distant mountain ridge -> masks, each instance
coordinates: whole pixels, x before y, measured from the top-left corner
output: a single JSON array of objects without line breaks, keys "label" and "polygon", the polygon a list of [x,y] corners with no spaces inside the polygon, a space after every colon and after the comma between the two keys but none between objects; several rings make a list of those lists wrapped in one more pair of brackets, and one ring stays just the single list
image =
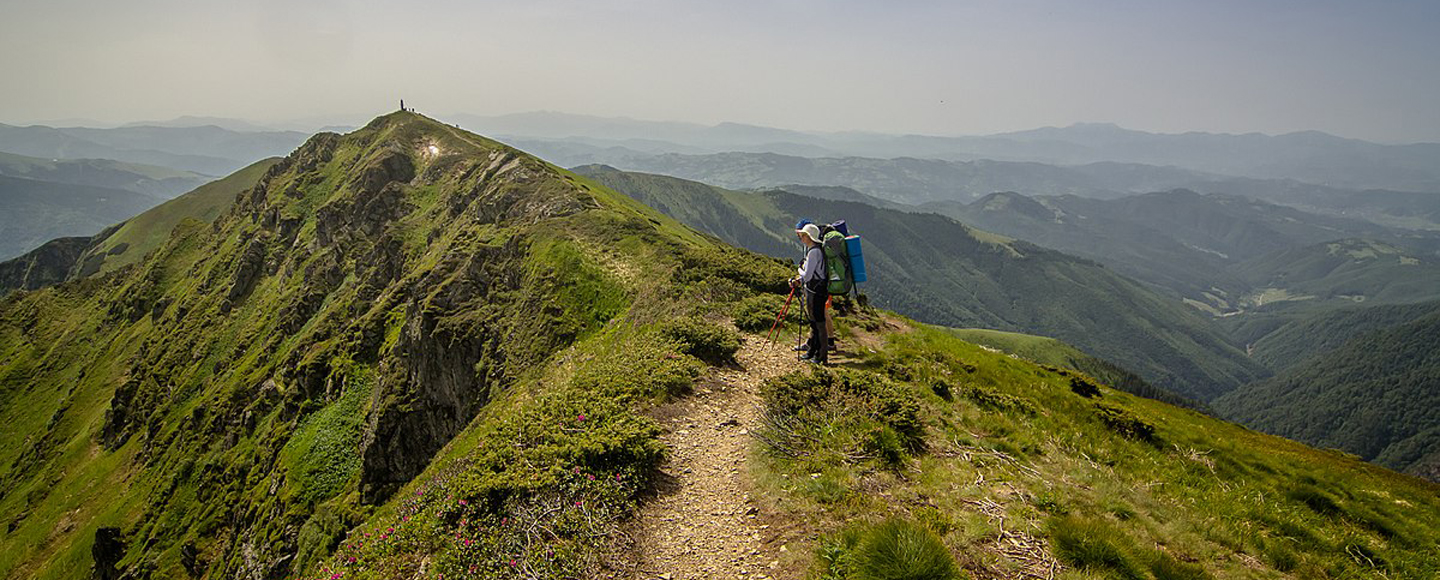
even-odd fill
[{"label": "distant mountain ridge", "polygon": [[1238,178],[1177,168],[1129,163],[1099,162],[1077,166],[987,160],[959,161],[911,158],[809,157],[771,153],[737,152],[706,154],[656,153],[617,146],[601,148],[574,141],[539,141],[512,138],[512,143],[569,165],[604,164],[624,170],[663,174],[705,182],[733,189],[756,189],[797,184],[808,186],[846,187],[894,204],[968,203],[996,192],[1018,192],[1030,196],[1075,196],[1105,200],[1178,189],[1242,196],[1338,218],[1361,219],[1392,228],[1440,231],[1440,193],[1418,193],[1381,190],[1357,190],[1302,183],[1291,179]]},{"label": "distant mountain ridge", "polygon": [[[1256,305],[1250,293],[1268,288],[1288,289],[1294,294],[1395,303],[1430,299],[1425,287],[1431,261],[1440,257],[1440,232],[1398,230],[1358,219],[1316,214],[1244,197],[1176,190],[1105,200],[1072,196],[1027,196],[1012,192],[995,193],[971,203],[943,202],[921,206],[988,230],[1091,258],[1136,278],[1176,292],[1196,306],[1218,315],[1229,314]],[[1323,244],[1364,238],[1366,242],[1345,242],[1374,248],[1353,256],[1336,254]],[[1362,256],[1394,255],[1392,261],[1357,263]],[[1368,283],[1362,279],[1361,271],[1384,275]],[[1385,265],[1401,266],[1401,257],[1415,268],[1398,270]],[[1417,275],[1413,283],[1405,283],[1404,277]]]},{"label": "distant mountain ridge", "polygon": [[281,155],[295,148],[307,138],[308,134],[297,132],[236,132],[213,126],[189,127],[169,127],[139,126],[107,129],[78,127],[62,128],[35,125],[24,127],[0,124],[0,151],[46,159],[103,159],[160,166],[214,176],[226,175],[259,159]]},{"label": "distant mountain ridge", "polygon": [[[454,115],[461,126],[511,138],[553,141],[586,140],[597,148],[623,147],[626,140],[672,143],[671,153],[701,147],[709,152],[800,153],[810,157],[907,157],[952,160],[995,160],[1071,166],[1107,162],[1168,166],[1221,175],[1263,179],[1293,179],[1316,185],[1358,189],[1389,189],[1440,193],[1440,143],[1389,145],[1339,137],[1316,131],[1302,131],[1278,135],[1192,132],[1167,134],[1130,130],[1106,123],[1078,123],[1065,127],[1050,127],[981,136],[944,136],[861,133],[816,133],[730,123],[709,126],[691,123],[663,122],[546,112],[494,116]],[[556,160],[566,164],[605,163],[615,165],[614,159]],[[621,165],[622,169],[652,171],[656,169]]]},{"label": "distant mountain ridge", "polygon": [[156,166],[120,162],[103,159],[44,159],[0,152],[0,175],[5,175],[50,182],[122,189],[151,195],[161,199],[168,199],[192,189],[212,179],[206,176],[191,172]]}]

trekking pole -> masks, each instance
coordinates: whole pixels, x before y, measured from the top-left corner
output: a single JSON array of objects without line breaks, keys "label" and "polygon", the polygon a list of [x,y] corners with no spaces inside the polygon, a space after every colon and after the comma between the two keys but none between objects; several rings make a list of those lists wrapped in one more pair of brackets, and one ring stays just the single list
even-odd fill
[{"label": "trekking pole", "polygon": [[797,326],[796,335],[796,343],[794,351],[798,353],[800,346],[803,335],[804,329],[809,318],[809,314],[808,299],[802,291],[801,299],[802,307],[801,324]]},{"label": "trekking pole", "polygon": [[779,327],[780,323],[788,311],[788,308],[795,294],[795,288],[792,286],[789,294],[784,305],[778,314],[769,332],[767,332],[767,341],[774,343],[774,337],[776,329]]}]

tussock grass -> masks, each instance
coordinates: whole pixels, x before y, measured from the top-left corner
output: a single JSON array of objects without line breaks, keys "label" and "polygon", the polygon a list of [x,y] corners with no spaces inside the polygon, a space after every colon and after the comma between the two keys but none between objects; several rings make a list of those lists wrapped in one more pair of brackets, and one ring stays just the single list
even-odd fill
[{"label": "tussock grass", "polygon": [[821,568],[817,575],[820,580],[962,580],[970,577],[959,566],[937,533],[925,525],[909,519],[893,517],[874,524],[853,525],[822,541],[817,548],[816,558]]},{"label": "tussock grass", "polygon": [[1135,555],[1136,549],[1133,540],[1112,526],[1102,521],[1072,516],[1066,516],[1050,520],[1048,530],[1055,554],[1061,561],[1081,569],[1103,571],[1115,578],[1126,580],[1149,580],[1144,567]]}]

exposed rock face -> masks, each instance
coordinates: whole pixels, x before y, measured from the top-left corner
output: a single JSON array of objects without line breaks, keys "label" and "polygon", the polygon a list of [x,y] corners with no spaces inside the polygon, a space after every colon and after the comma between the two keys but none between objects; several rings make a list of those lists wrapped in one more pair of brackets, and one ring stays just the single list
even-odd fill
[{"label": "exposed rock face", "polygon": [[119,528],[113,527],[102,527],[97,530],[92,548],[93,568],[93,577],[97,580],[115,580],[121,577],[121,572],[115,567],[123,557],[126,547]]},{"label": "exposed rock face", "polygon": [[261,275],[266,253],[266,246],[263,239],[252,239],[246,246],[244,251],[239,259],[224,302],[223,310],[227,312],[232,308],[234,304],[241,300],[251,292]]},{"label": "exposed rock face", "polygon": [[4,262],[0,262],[0,296],[17,289],[33,290],[66,281],[81,256],[92,243],[92,237],[68,237],[53,240],[28,253]]},{"label": "exposed rock face", "polygon": [[[406,310],[406,320],[395,350],[395,365],[382,381],[377,398],[389,402],[372,413],[362,448],[362,493],[366,502],[380,501],[423,469],[431,456],[465,426],[489,399],[491,388],[504,381],[503,353],[499,350],[504,338],[503,313],[494,297],[519,289],[521,248],[516,240],[504,246],[492,247],[446,262],[415,284],[415,290],[432,289],[427,299],[411,301]],[[477,366],[489,370],[478,374]]]}]

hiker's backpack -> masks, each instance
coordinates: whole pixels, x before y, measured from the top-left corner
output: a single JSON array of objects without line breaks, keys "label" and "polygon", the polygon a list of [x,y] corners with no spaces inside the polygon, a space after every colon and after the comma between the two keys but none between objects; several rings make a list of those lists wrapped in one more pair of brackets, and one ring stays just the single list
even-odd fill
[{"label": "hiker's backpack", "polygon": [[828,231],[822,234],[822,247],[825,260],[827,283],[827,290],[830,295],[845,295],[851,292],[853,284],[845,234],[833,227],[827,227]]}]

